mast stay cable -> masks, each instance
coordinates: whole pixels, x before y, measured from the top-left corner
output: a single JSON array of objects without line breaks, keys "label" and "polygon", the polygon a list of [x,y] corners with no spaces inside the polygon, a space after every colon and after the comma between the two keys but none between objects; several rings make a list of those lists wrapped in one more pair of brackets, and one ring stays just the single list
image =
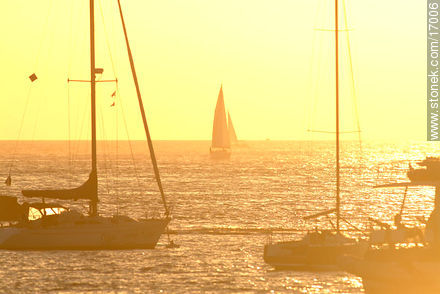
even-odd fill
[{"label": "mast stay cable", "polygon": [[156,181],[158,185],[164,207],[165,211],[165,215],[168,217],[170,213],[165,196],[162,185],[159,171],[154,150],[153,145],[148,126],[147,122],[144,108],[141,96],[139,85],[132,55],[129,43],[124,19],[120,2],[120,0],[117,0],[123,29],[124,33],[126,46],[131,68],[132,74],[136,89],[138,100],[143,122],[149,148],[151,160],[153,165]]},{"label": "mast stay cable", "polygon": [[[109,36],[107,28],[103,11],[102,1],[100,0],[98,2],[105,38],[106,44],[109,56],[112,67],[113,75],[115,79],[116,90],[112,95],[117,102],[115,107],[117,107],[116,112],[116,144],[118,144],[118,139],[119,121],[118,117],[119,107],[120,106],[126,134],[129,147],[130,151],[131,159],[134,171],[134,173],[137,183],[137,187],[141,187],[140,174],[137,167],[135,159],[131,139],[129,133],[122,101],[122,96],[120,93],[116,71],[115,60],[114,60],[110,44]],[[117,195],[117,207],[119,207],[119,195]],[[133,195],[135,193],[135,189],[131,186]],[[116,146],[116,153],[118,156],[118,146]],[[117,169],[117,177],[119,173]]]}]

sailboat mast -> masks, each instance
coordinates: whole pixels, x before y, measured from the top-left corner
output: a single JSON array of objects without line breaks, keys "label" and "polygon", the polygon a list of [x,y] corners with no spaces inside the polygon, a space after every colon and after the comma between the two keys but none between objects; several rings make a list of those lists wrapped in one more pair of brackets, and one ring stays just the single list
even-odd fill
[{"label": "sailboat mast", "polygon": [[335,0],[335,66],[336,100],[336,210],[337,220],[336,229],[339,234],[340,228],[340,157],[339,134],[339,46],[338,41],[339,43],[338,7],[338,0]]},{"label": "sailboat mast", "polygon": [[[96,92],[95,69],[95,43],[94,20],[94,0],[90,0],[90,66],[91,98],[91,136],[92,170],[92,176],[96,177],[97,171],[96,141]],[[90,210],[89,212],[91,216],[96,216],[98,212],[97,211],[97,200],[91,200],[90,205]]]},{"label": "sailboat mast", "polygon": [[139,85],[132,55],[129,43],[124,19],[120,2],[120,0],[118,0],[118,4],[121,20],[122,25],[125,38],[128,55],[132,73],[133,78],[137,94],[139,106],[147,139],[148,144],[150,153],[151,160],[153,165],[156,181],[158,185],[164,207],[166,216],[169,216],[170,212],[167,204],[161,181],[158,167],[154,150],[153,145],[148,126],[145,113],[140,91]]}]

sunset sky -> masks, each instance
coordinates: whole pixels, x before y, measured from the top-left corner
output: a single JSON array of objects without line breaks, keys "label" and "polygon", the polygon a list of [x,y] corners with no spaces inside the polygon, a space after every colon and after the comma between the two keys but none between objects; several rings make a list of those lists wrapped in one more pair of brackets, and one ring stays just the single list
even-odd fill
[{"label": "sunset sky", "polygon": [[[317,31],[313,28],[333,28],[333,7],[328,0],[193,0],[135,1],[121,0],[147,115],[153,139],[211,139],[214,108],[221,83],[227,108],[230,112],[239,139],[250,140],[264,139],[301,140],[311,138],[306,131],[311,120],[312,127],[332,131],[334,127],[334,41],[332,32]],[[70,137],[74,139],[87,139],[89,135],[89,84],[71,83],[68,89],[67,79],[89,79],[89,62],[88,1],[69,0],[3,1],[0,16],[1,33],[0,60],[1,105],[0,109],[1,139],[16,139],[29,93],[29,102],[21,134],[21,139],[65,139],[69,138],[68,121],[70,115]],[[419,0],[346,0],[357,97],[359,102],[361,128],[365,139],[426,140],[426,27],[426,3]],[[119,138],[126,138],[121,106],[123,106],[131,139],[143,139],[144,135],[122,34],[116,1],[96,1],[97,67],[104,67],[103,80],[118,77],[120,94],[116,99],[116,107],[110,107],[115,84],[98,84],[98,132],[101,139],[115,138],[117,125]],[[355,129],[350,87],[351,83],[345,33],[341,31],[341,128],[346,131]],[[35,72],[39,79],[31,85],[28,76]],[[340,16],[341,29],[345,27],[343,15]],[[318,139],[333,139],[327,135]],[[105,25],[101,17],[101,6]]]}]

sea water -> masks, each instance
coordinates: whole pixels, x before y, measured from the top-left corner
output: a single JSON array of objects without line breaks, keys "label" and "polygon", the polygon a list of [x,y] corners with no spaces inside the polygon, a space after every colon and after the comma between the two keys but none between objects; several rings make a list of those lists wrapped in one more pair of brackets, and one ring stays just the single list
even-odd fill
[{"label": "sea water", "polygon": [[[304,231],[332,227],[325,219],[318,221],[304,221],[302,217],[335,207],[335,144],[330,141],[247,141],[233,147],[231,158],[226,160],[212,160],[209,155],[210,141],[156,141],[155,146],[158,163],[165,194],[173,216],[170,226],[170,238],[181,247],[167,249],[168,237],[163,235],[155,250],[87,251],[0,251],[0,292],[11,293],[224,293],[363,293],[361,278],[344,272],[275,271],[263,261],[263,247],[270,240],[286,240],[300,238]],[[425,142],[362,142],[342,142],[341,157],[341,200],[343,217],[365,231],[369,228],[368,216],[392,224],[392,217],[400,211],[404,188],[376,189],[375,185],[406,180],[407,165],[439,153],[436,146]],[[165,212],[155,180],[146,143],[141,141],[117,143],[98,141],[99,192],[100,196],[99,213],[106,216],[118,214],[139,218],[159,216]],[[11,168],[12,187],[1,187],[1,195],[19,195],[22,188],[70,188],[78,186],[87,179],[91,164],[88,142],[41,141],[13,142],[3,141],[0,145],[0,176],[6,178]],[[433,208],[434,190],[430,187],[409,189],[402,220],[406,225],[417,225],[416,216],[428,217]],[[70,201],[61,203],[86,214],[88,204],[83,201]],[[347,234],[360,237],[359,233],[348,230]]]}]

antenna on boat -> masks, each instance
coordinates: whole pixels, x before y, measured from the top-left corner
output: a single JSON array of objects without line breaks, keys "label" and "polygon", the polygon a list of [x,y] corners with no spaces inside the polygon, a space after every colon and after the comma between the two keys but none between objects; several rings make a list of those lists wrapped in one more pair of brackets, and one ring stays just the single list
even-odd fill
[{"label": "antenna on boat", "polygon": [[[92,171],[90,177],[95,179],[96,183],[96,196],[97,194],[97,168],[96,145],[96,97],[95,62],[95,43],[94,20],[94,0],[90,0],[90,72],[91,94],[91,134],[92,138],[91,142],[92,164]],[[98,213],[97,203],[97,199],[91,199],[90,202],[89,214],[92,216],[96,216]]]}]

